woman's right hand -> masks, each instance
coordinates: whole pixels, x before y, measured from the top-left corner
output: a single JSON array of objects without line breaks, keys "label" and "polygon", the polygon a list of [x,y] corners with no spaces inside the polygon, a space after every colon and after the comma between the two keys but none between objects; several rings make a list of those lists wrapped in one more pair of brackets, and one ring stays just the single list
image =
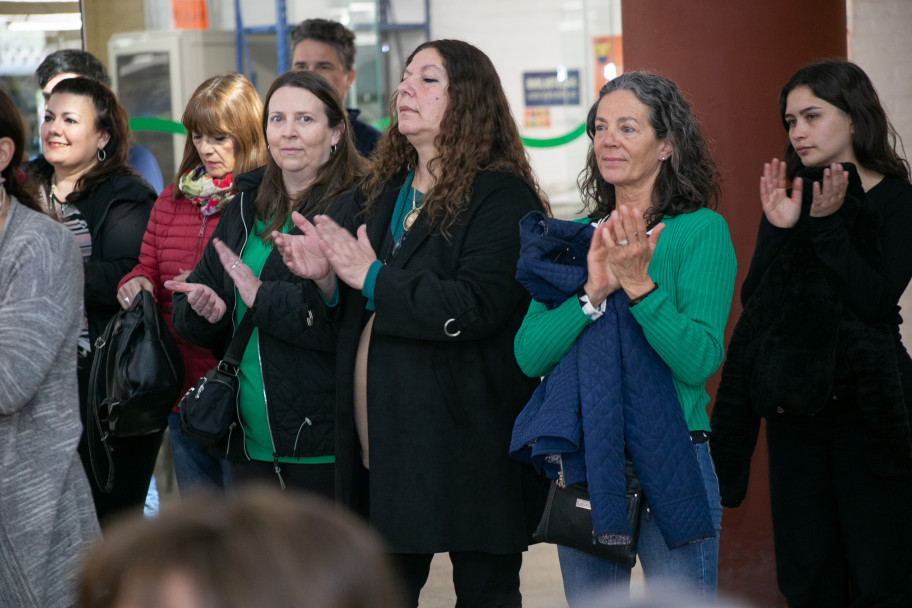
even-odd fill
[{"label": "woman's right hand", "polygon": [[292,223],[302,231],[303,235],[293,235],[281,233],[274,231],[273,236],[276,246],[280,253],[284,262],[291,272],[300,277],[313,280],[323,293],[325,297],[331,298],[336,287],[336,278],[328,259],[321,249],[318,236],[312,223],[299,213],[295,211],[291,215]]},{"label": "woman's right hand", "polygon": [[124,283],[118,290],[117,295],[118,302],[124,310],[128,309],[141,290],[145,290],[154,293],[154,288],[151,282],[148,278],[141,276],[137,276]]},{"label": "woman's right hand", "polygon": [[760,180],[760,195],[763,211],[770,224],[779,228],[791,228],[797,223],[801,210],[802,181],[799,177],[793,181],[791,198],[787,196],[786,163],[775,158],[769,163],[765,163],[762,176]]},{"label": "woman's right hand", "polygon": [[169,280],[164,283],[165,287],[174,292],[179,292],[187,294],[187,300],[193,311],[212,324],[219,322],[224,315],[227,309],[226,303],[217,295],[213,289],[205,285],[197,283],[188,283],[179,281]]},{"label": "woman's right hand", "polygon": [[620,288],[620,283],[612,271],[608,261],[608,244],[607,239],[613,238],[606,222],[595,227],[587,257],[588,278],[584,286],[584,290],[589,299],[590,305],[597,308],[610,294]]}]

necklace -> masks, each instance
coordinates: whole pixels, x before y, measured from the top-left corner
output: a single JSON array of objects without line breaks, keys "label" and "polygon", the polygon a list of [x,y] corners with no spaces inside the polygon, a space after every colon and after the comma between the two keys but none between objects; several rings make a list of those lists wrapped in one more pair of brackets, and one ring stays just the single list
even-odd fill
[{"label": "necklace", "polygon": [[410,211],[408,211],[403,220],[403,230],[407,232],[410,230],[420,213],[422,206],[417,206],[417,188],[413,188],[413,193],[412,206]]}]

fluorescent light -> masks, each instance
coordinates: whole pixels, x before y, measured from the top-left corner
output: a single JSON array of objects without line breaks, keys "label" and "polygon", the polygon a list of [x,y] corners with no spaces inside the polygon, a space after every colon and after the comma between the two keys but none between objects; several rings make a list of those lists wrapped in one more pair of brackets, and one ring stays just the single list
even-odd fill
[{"label": "fluorescent light", "polygon": [[81,13],[55,13],[53,14],[15,16],[9,21],[7,30],[12,31],[53,31],[80,30],[82,26]]}]

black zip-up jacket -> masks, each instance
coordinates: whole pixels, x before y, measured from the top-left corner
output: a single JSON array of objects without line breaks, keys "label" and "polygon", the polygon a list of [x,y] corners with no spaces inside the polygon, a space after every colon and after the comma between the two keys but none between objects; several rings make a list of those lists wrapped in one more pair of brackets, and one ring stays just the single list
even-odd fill
[{"label": "black zip-up jacket", "polygon": [[[334,454],[335,361],[340,307],[327,308],[314,282],[295,276],[284,264],[276,249],[267,258],[259,277],[262,282],[251,310],[253,325],[258,329],[258,349],[268,417],[274,452],[273,458],[325,456]],[[186,280],[190,283],[202,283],[212,288],[226,303],[227,311],[219,323],[211,324],[192,310],[185,294],[174,292],[172,308],[174,330],[189,342],[211,349],[216,357],[222,358],[235,330],[236,291],[233,281],[224,269],[210,240],[195,268]],[[255,223],[254,202],[264,172],[261,168],[237,177],[236,182],[239,193],[223,212],[213,237],[221,240],[234,252],[241,255]],[[249,460],[244,446],[242,425],[236,425],[224,457],[233,460]]]},{"label": "black zip-up jacket", "polygon": [[[157,197],[154,191],[140,176],[117,174],[100,184],[92,191],[79,198],[74,204],[83,216],[90,232],[92,243],[91,256],[85,266],[85,304],[91,342],[101,335],[111,317],[121,309],[117,296],[117,284],[137,263],[142,240],[153,205]],[[49,180],[55,169],[42,157],[38,157],[28,165],[28,170],[43,184]]]}]

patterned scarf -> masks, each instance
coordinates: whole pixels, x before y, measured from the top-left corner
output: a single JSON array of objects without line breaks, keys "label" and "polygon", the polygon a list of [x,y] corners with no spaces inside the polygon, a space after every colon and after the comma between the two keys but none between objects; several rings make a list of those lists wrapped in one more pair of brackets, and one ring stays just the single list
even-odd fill
[{"label": "patterned scarf", "polygon": [[202,216],[210,216],[222,210],[234,198],[233,185],[233,176],[231,172],[221,179],[216,179],[209,176],[202,164],[180,176],[178,187],[182,194],[193,204],[199,207]]}]

